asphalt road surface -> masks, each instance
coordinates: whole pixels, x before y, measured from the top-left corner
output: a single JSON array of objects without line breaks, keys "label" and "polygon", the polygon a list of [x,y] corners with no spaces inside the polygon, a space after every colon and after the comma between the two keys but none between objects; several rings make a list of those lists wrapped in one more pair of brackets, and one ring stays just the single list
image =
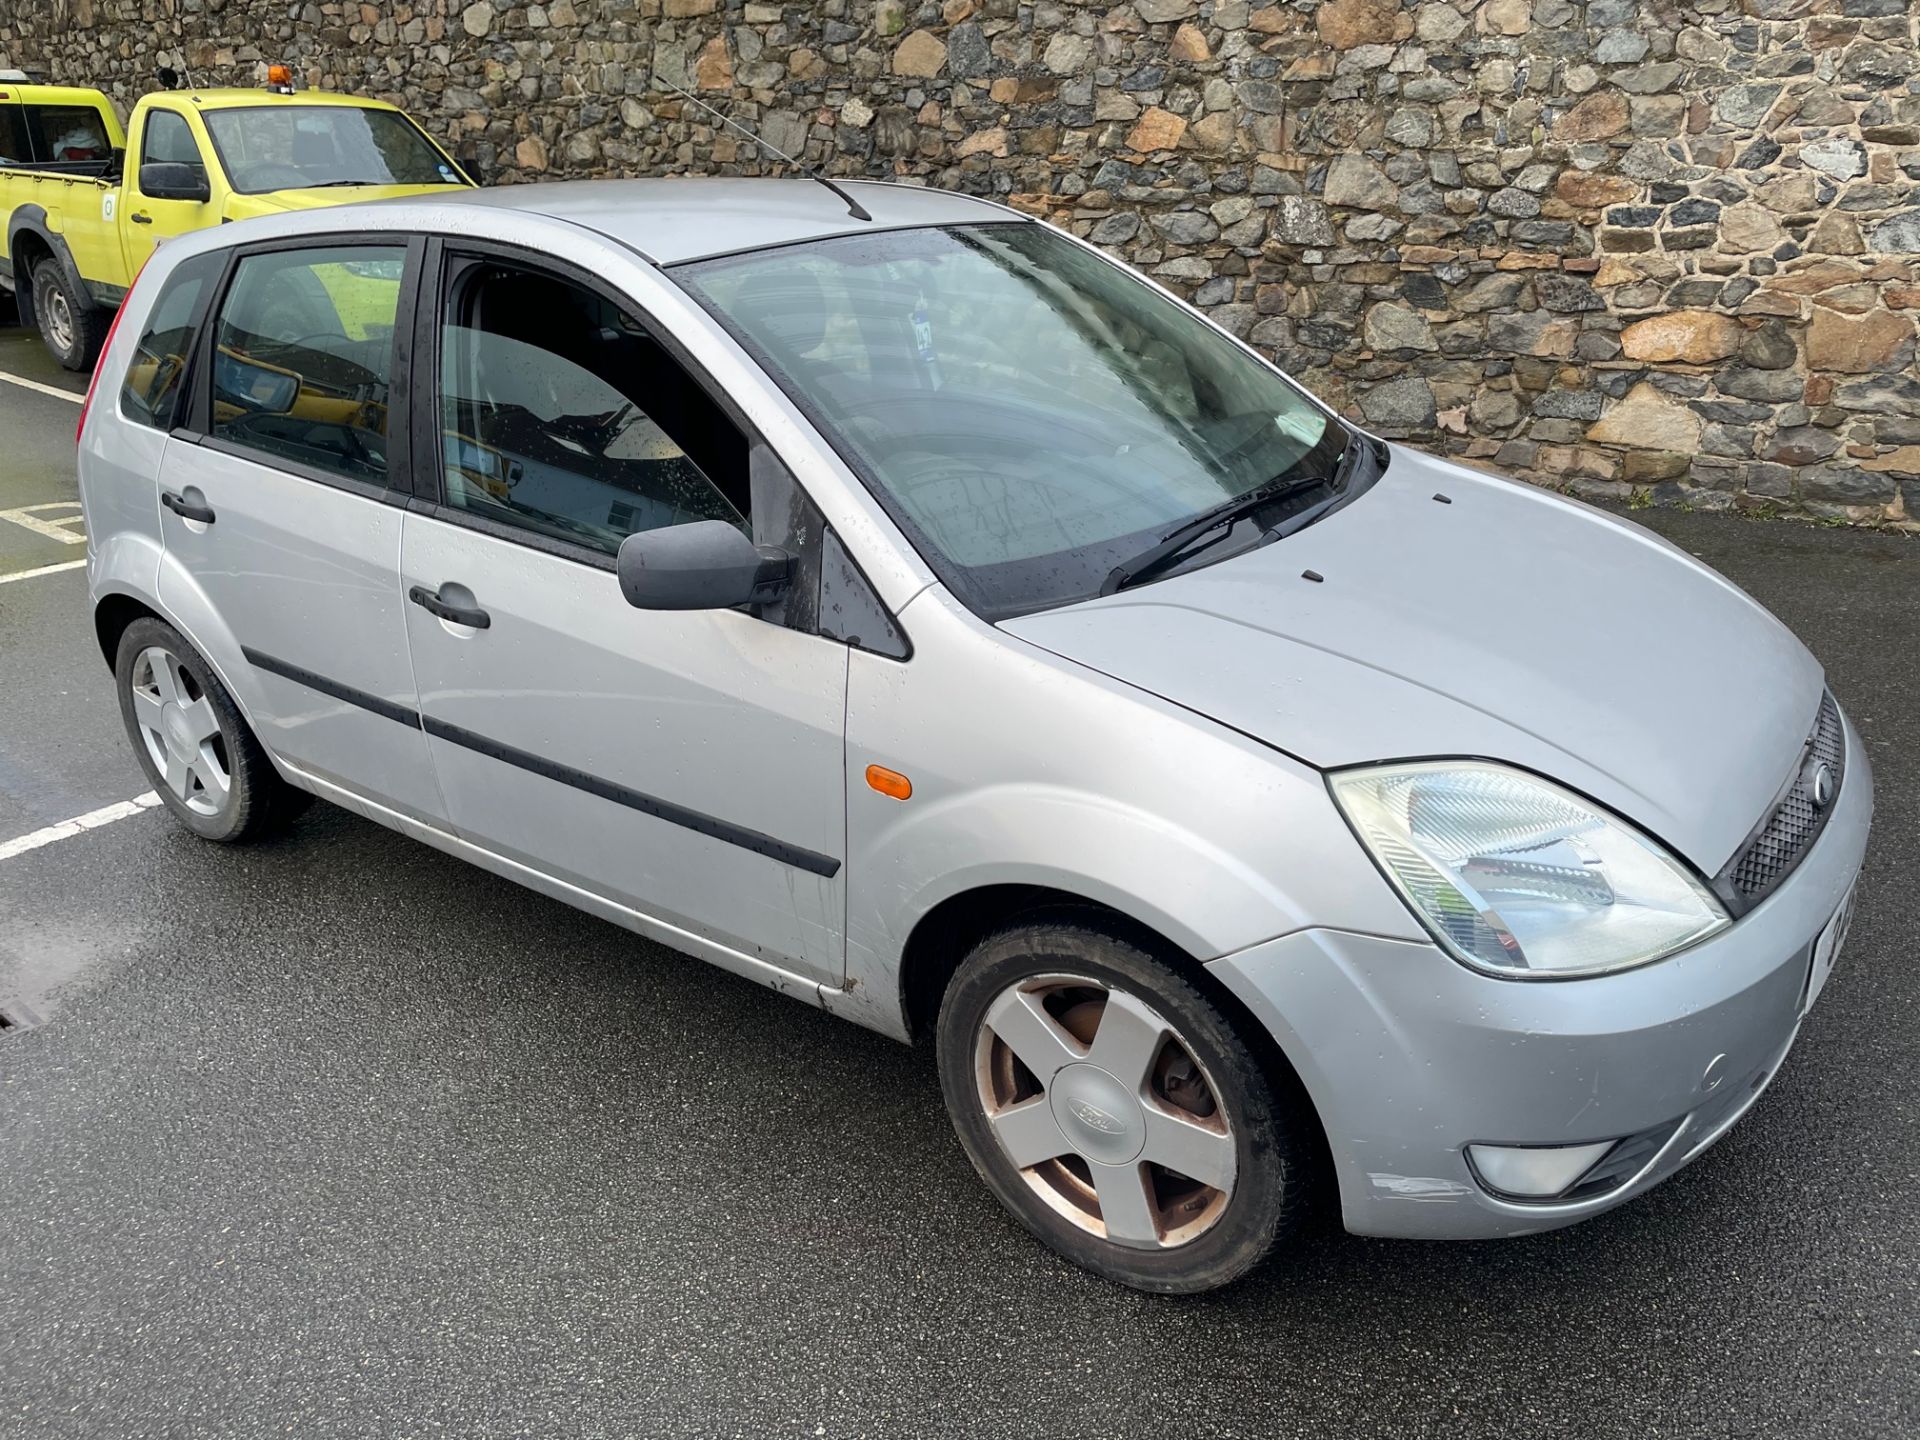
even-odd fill
[{"label": "asphalt road surface", "polygon": [[[0,1037],[0,1434],[24,1436],[1482,1436],[1911,1436],[1920,1432],[1920,886],[1920,544],[1893,536],[1650,512],[1641,518],[1724,569],[1782,615],[1816,650],[1871,747],[1881,805],[1860,912],[1841,965],[1770,1094],[1714,1152],[1648,1197],[1575,1229],[1520,1241],[1448,1245],[1354,1240],[1324,1227],[1251,1281],[1209,1298],[1151,1300],[1056,1262],[997,1211],[951,1139],[929,1058],[662,949],[322,805],[281,842],[237,851],[202,845],[150,810],[0,860],[0,1001],[43,1022]],[[80,557],[62,538],[0,518],[0,843],[142,793],[87,618],[81,570],[8,578]],[[0,381],[0,512],[72,501],[73,400]],[[78,392],[17,329],[0,328],[0,372]],[[1674,731],[1675,746],[1709,747],[1715,736]]]}]

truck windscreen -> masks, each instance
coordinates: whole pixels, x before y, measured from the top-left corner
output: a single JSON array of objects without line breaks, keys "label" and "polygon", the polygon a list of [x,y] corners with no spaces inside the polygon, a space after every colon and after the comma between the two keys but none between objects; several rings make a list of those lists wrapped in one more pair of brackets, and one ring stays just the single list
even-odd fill
[{"label": "truck windscreen", "polygon": [[465,184],[464,177],[407,116],[391,110],[332,105],[265,105],[208,110],[203,118],[233,189],[244,194],[331,186]]}]

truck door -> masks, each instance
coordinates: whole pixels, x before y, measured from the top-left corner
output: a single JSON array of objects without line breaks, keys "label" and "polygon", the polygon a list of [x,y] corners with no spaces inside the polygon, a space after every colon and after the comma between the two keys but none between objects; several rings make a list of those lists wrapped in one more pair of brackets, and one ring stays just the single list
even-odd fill
[{"label": "truck door", "polygon": [[128,275],[135,275],[162,240],[219,223],[220,215],[213,201],[210,166],[205,153],[205,143],[185,114],[151,105],[138,123],[130,147],[137,160],[129,166],[121,201],[127,212],[121,227]]}]

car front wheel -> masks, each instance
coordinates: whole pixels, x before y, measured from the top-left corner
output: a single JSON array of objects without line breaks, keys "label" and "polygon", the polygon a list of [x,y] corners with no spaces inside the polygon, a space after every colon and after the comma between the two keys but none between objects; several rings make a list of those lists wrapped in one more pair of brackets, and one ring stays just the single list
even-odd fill
[{"label": "car front wheel", "polygon": [[1299,1208],[1308,1152],[1261,1062],[1224,1013],[1187,977],[1132,940],[1065,916],[1017,925],[985,939],[961,964],[943,1002],[936,1039],[942,1085],[961,1143],[990,1189],[1031,1232],[1073,1262],[1120,1283],[1154,1292],[1192,1292],[1222,1286],[1260,1263]]}]

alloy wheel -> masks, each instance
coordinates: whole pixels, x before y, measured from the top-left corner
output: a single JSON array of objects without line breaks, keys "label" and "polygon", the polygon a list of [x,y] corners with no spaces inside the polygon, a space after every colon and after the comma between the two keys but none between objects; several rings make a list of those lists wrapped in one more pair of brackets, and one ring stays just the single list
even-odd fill
[{"label": "alloy wheel", "polygon": [[998,994],[980,1025],[975,1048],[975,1079],[988,1126],[1023,1180],[1056,1212],[1091,1233],[1132,1249],[1167,1249],[1190,1243],[1218,1223],[1232,1196],[1237,1170],[1235,1136],[1218,1088],[1171,1023],[1136,995],[1086,977],[1058,974],[1025,978]]},{"label": "alloy wheel", "polygon": [[130,677],[135,722],[157,772],[171,793],[197,815],[218,816],[227,804],[233,787],[226,742],[206,690],[172,652],[157,646],[139,652]]},{"label": "alloy wheel", "polygon": [[47,336],[54,346],[63,353],[70,352],[74,345],[74,325],[72,313],[66,297],[56,285],[47,289],[44,298]]}]

